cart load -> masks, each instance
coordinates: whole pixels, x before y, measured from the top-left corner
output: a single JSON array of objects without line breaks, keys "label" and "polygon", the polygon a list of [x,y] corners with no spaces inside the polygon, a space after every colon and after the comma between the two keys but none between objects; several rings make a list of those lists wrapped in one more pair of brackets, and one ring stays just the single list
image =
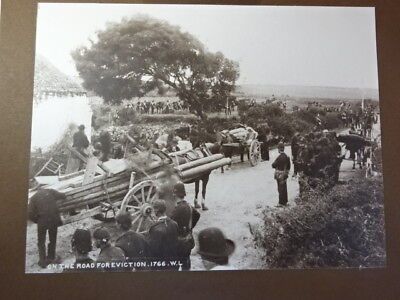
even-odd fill
[{"label": "cart load", "polygon": [[[147,227],[152,210],[151,202],[158,197],[169,200],[167,195],[171,195],[171,189],[174,183],[179,180],[185,183],[191,182],[203,174],[230,163],[230,159],[220,154],[212,154],[200,149],[180,151],[168,154],[158,149],[136,153],[122,159],[112,159],[102,163],[95,157],[88,158],[80,157],[86,164],[86,169],[68,175],[54,176],[52,180],[43,180],[43,178],[37,178],[37,182],[48,182],[47,184],[43,184],[44,188],[54,189],[65,194],[66,199],[58,202],[60,212],[65,214],[64,225],[79,220],[102,213],[106,216],[111,212],[113,216],[120,211],[129,211],[136,218],[142,220],[136,229],[141,232]],[[175,203],[169,203],[171,208]]]},{"label": "cart load", "polygon": [[236,128],[229,130],[224,130],[220,132],[222,139],[221,143],[222,147],[222,151],[230,157],[234,154],[242,154],[247,153],[248,155],[251,166],[256,166],[261,159],[261,146],[259,141],[257,140],[258,134],[253,128],[245,125],[239,124]]}]

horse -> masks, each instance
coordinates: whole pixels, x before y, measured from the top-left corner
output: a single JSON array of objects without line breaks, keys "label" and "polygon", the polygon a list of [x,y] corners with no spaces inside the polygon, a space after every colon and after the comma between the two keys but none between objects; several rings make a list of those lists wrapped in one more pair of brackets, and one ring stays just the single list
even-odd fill
[{"label": "horse", "polygon": [[[208,171],[199,175],[199,176],[191,180],[183,182],[186,184],[195,183],[195,191],[194,204],[195,208],[200,208],[204,211],[208,210],[208,208],[205,204],[207,185],[209,181],[209,177],[212,171]],[[182,159],[182,162],[184,162],[182,158],[189,161],[203,157],[207,157],[213,154],[203,142],[195,148],[189,152],[184,155],[184,157],[178,157],[175,159]],[[199,204],[198,197],[200,190],[200,180],[202,183],[202,189],[201,193],[202,197],[201,200],[201,205]],[[191,158],[191,155],[196,156]]]}]

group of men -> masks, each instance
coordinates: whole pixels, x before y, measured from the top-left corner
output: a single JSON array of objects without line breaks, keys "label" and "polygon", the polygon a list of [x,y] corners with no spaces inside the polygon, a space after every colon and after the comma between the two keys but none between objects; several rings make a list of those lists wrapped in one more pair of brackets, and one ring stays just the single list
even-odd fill
[{"label": "group of men", "polygon": [[[307,190],[321,186],[332,186],[338,182],[340,166],[343,158],[341,154],[341,147],[336,138],[336,133],[325,130],[321,132],[309,133],[304,136],[297,133],[292,139],[291,143],[291,147],[293,167],[293,178],[298,176],[300,197]],[[278,206],[285,206],[288,204],[287,181],[291,167],[290,157],[284,152],[285,146],[282,141],[278,145],[279,155],[271,165],[275,170],[274,177],[277,182],[279,197],[279,202]]]},{"label": "group of men", "polygon": [[175,111],[181,111],[185,109],[185,107],[181,101],[172,101],[168,100],[164,102],[165,101],[160,101],[156,102],[153,100],[151,101],[146,100],[142,101],[139,101],[135,103],[127,103],[126,108],[131,109],[140,114],[160,114],[164,113],[166,114],[171,113]]},{"label": "group of men", "polygon": [[[177,182],[173,188],[173,194],[176,205],[170,216],[166,216],[167,206],[165,200],[158,199],[151,202],[156,220],[144,234],[132,230],[132,215],[128,212],[121,212],[116,217],[116,222],[121,234],[113,243],[109,230],[104,227],[97,228],[92,232],[86,229],[77,229],[72,236],[71,245],[76,261],[64,271],[84,271],[96,269],[120,271],[135,270],[191,270],[191,264],[190,254],[195,246],[193,230],[200,218],[200,213],[192,206],[185,201],[186,193],[183,182]],[[39,267],[46,268],[49,264],[62,262],[56,255],[57,227],[63,225],[56,201],[65,199],[65,195],[51,189],[40,188],[30,200],[29,205],[29,219],[37,224],[38,235]],[[217,228],[207,228],[198,233],[198,251],[206,269],[220,270],[225,269],[233,269],[228,263],[235,246],[233,242],[225,237],[221,230]],[[100,251],[95,262],[90,256],[93,243]],[[48,231],[50,241],[46,254],[46,235]],[[90,267],[81,267],[86,264]]]}]

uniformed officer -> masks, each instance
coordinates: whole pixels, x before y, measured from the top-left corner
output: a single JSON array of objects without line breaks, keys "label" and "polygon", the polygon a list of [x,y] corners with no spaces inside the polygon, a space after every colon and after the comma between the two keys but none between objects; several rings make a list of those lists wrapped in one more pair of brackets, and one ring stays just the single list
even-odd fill
[{"label": "uniformed officer", "polygon": [[[156,200],[152,202],[155,215],[158,219],[150,228],[148,234],[148,239],[150,250],[151,255],[154,259],[160,263],[166,263],[171,260],[177,259],[178,257],[177,253],[178,241],[178,226],[176,222],[169,218],[166,214],[166,204],[164,200]],[[178,265],[174,266],[169,266],[163,267],[159,267],[160,264],[155,264],[154,269],[164,268],[162,269],[177,269],[180,267]]]},{"label": "uniformed officer", "polygon": [[186,195],[184,184],[181,182],[177,182],[174,187],[173,192],[176,202],[176,206],[172,213],[171,218],[173,220],[178,224],[178,255],[182,262],[182,270],[190,270],[191,264],[190,258],[191,250],[195,247],[194,239],[192,233],[193,229],[197,223],[200,217],[200,213],[184,199]]},{"label": "uniformed officer", "polygon": [[288,201],[287,188],[287,180],[290,168],[290,159],[284,152],[284,145],[281,141],[278,146],[279,155],[273,163],[272,166],[275,170],[274,178],[277,182],[278,189],[279,195],[279,206],[286,206]]}]

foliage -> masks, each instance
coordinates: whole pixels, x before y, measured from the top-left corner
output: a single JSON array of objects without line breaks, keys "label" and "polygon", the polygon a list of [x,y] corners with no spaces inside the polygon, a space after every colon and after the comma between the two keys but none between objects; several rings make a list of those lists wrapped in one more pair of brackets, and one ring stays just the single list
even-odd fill
[{"label": "foliage", "polygon": [[166,22],[143,16],[137,16],[131,19],[124,19],[119,23],[110,23],[106,29],[97,33],[97,40],[88,47],[81,47],[72,52],[72,56],[75,61],[77,70],[84,81],[84,87],[103,97],[106,102],[119,103],[124,99],[130,99],[137,96],[141,97],[150,91],[157,90],[161,93],[167,87],[173,88],[180,99],[187,103],[191,111],[205,119],[204,108],[215,102],[225,103],[226,99],[235,88],[235,83],[239,75],[238,64],[226,58],[221,52],[214,53],[208,52],[200,41],[190,34],[181,31],[179,27],[173,26]]},{"label": "foliage", "polygon": [[273,211],[268,210],[264,211],[264,227],[256,231],[254,236],[257,244],[265,250],[265,261],[268,267],[273,268],[355,267],[382,267],[385,263],[385,240],[382,178],[376,177],[370,179],[360,178],[343,185],[336,186],[328,192],[315,190],[308,193],[307,197],[298,200],[298,205],[285,210]]}]

